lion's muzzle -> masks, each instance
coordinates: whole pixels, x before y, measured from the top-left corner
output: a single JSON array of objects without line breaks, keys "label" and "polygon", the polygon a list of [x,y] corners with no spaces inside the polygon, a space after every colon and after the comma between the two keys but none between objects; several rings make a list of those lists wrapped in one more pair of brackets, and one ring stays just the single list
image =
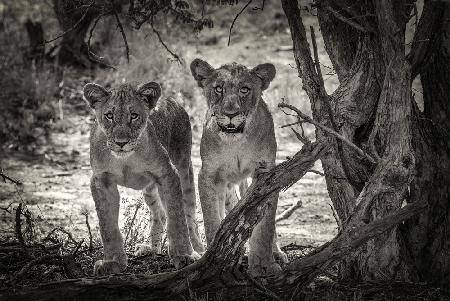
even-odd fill
[{"label": "lion's muzzle", "polygon": [[225,133],[243,133],[243,132],[245,128],[246,119],[244,114],[234,113],[232,114],[226,114],[218,115],[216,121],[218,126],[220,130],[221,131]]}]

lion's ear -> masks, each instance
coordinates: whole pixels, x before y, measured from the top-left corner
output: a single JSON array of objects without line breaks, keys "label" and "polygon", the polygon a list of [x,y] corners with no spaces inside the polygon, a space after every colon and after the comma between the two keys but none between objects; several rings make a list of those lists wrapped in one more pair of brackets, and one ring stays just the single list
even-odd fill
[{"label": "lion's ear", "polygon": [[95,109],[95,106],[110,94],[106,89],[101,86],[97,84],[91,83],[89,83],[84,86],[83,91],[83,95],[85,99],[89,106],[93,109]]},{"label": "lion's ear", "polygon": [[262,90],[264,90],[268,88],[270,83],[274,78],[276,73],[276,70],[273,64],[267,63],[263,64],[261,64],[252,69],[252,72],[258,76],[262,81]]},{"label": "lion's ear", "polygon": [[157,102],[161,95],[161,88],[159,84],[155,82],[151,82],[140,85],[137,90],[137,93],[145,97],[148,103],[150,109],[153,109],[156,105]]},{"label": "lion's ear", "polygon": [[199,87],[203,88],[204,86],[204,80],[211,76],[214,71],[214,68],[205,61],[204,61],[200,59],[194,59],[190,65],[191,72],[193,76],[197,82],[199,86]]}]

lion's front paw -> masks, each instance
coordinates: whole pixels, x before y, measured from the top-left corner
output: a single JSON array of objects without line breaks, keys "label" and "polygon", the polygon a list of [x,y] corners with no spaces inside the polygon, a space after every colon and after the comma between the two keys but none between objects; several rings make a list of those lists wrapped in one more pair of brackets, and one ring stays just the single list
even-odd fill
[{"label": "lion's front paw", "polygon": [[286,253],[281,250],[278,250],[273,252],[273,257],[274,255],[275,260],[281,261],[282,263],[287,264],[289,261],[287,256]]},{"label": "lion's front paw", "polygon": [[273,264],[265,265],[266,266],[260,265],[251,265],[249,266],[249,270],[250,274],[254,277],[267,276],[279,274],[282,270],[279,264],[275,263],[271,263]]},{"label": "lion's front paw", "polygon": [[152,246],[147,244],[136,244],[136,246],[134,254],[136,256],[153,255],[154,255],[158,253],[158,250]]},{"label": "lion's front paw", "polygon": [[120,273],[127,267],[122,264],[121,265],[118,261],[112,260],[99,260],[95,262],[94,269],[94,275],[97,276],[101,276]]},{"label": "lion's front paw", "polygon": [[177,255],[172,257],[172,260],[174,265],[176,269],[180,269],[190,264],[191,264],[197,260],[201,257],[197,252],[193,251],[192,254],[188,255]]}]

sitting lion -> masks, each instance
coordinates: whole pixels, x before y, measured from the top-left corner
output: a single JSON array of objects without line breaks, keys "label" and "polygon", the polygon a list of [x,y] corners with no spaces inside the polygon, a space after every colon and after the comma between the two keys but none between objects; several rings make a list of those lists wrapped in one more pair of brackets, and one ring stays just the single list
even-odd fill
[{"label": "sitting lion", "polygon": [[157,252],[161,249],[162,236],[167,216],[167,232],[169,253],[177,269],[200,257],[197,252],[204,252],[195,219],[196,207],[195,191],[191,160],[191,130],[189,118],[185,110],[172,99],[157,102],[162,92],[158,83],[150,82],[136,88],[129,84],[125,84],[109,91],[96,84],[87,84],[84,88],[84,97],[95,113],[96,121],[91,129],[90,148],[90,157],[93,174],[91,180],[91,190],[98,216],[101,236],[104,247],[104,259],[96,262],[94,270],[96,275],[118,273],[127,267],[127,259],[118,225],[118,219],[120,199],[117,185],[123,186],[143,191],[145,201],[152,211],[153,219],[150,236],[152,245],[139,245],[136,253]]},{"label": "sitting lion", "polygon": [[[248,187],[247,178],[255,176],[255,170],[263,163],[268,167],[272,167],[275,163],[277,146],[275,137],[273,120],[266,104],[261,97],[263,91],[268,88],[275,75],[275,67],[271,64],[261,64],[250,70],[238,63],[226,64],[216,70],[206,62],[196,58],[191,64],[191,71],[198,84],[203,90],[207,100],[208,109],[202,137],[200,150],[202,162],[202,166],[199,175],[199,187],[200,199],[204,218],[207,243],[211,244],[218,228],[225,215],[238,200],[235,186],[239,185],[241,197]],[[276,194],[269,202],[269,206],[263,219],[254,229],[250,239],[249,268],[254,275],[265,275],[275,273],[281,269],[274,259],[274,254],[287,262],[287,256],[281,251],[276,242],[275,225],[275,217],[278,198]]]}]

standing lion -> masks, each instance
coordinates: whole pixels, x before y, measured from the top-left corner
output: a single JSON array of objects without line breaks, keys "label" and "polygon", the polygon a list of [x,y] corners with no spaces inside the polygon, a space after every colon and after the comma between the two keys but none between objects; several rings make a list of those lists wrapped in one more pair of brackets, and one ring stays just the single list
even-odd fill
[{"label": "standing lion", "polygon": [[167,230],[169,253],[177,269],[197,259],[204,250],[200,239],[195,218],[196,204],[194,183],[191,160],[191,130],[189,118],[185,110],[171,98],[160,101],[161,89],[158,83],[151,82],[138,87],[128,84],[109,90],[95,84],[87,84],[84,88],[84,97],[95,113],[96,121],[91,129],[90,146],[90,157],[93,174],[91,180],[91,190],[99,220],[100,232],[104,248],[104,259],[95,262],[95,274],[100,275],[118,273],[127,267],[127,257],[123,247],[123,241],[118,225],[120,197],[117,187],[119,185],[143,191],[145,201],[152,211],[153,221],[150,235],[151,245],[138,245],[137,253],[157,252],[161,249],[162,237],[167,216]]},{"label": "standing lion", "polygon": [[[207,101],[208,108],[200,148],[202,166],[199,175],[199,191],[205,226],[206,237],[208,245],[212,243],[219,226],[226,214],[238,200],[234,186],[239,185],[241,196],[247,188],[247,177],[255,177],[255,170],[263,163],[270,168],[275,165],[277,145],[275,137],[273,120],[265,102],[262,98],[262,93],[269,85],[276,73],[275,68],[272,64],[262,64],[250,69],[236,63],[228,64],[215,69],[206,62],[196,58],[191,64],[191,71],[198,84],[202,88]],[[254,229],[250,239],[249,267],[252,274],[257,275],[265,275],[275,273],[281,269],[275,261],[274,254],[287,262],[287,257],[280,249],[275,240],[275,217],[278,198],[278,194],[270,199],[267,211],[261,222]]]}]

